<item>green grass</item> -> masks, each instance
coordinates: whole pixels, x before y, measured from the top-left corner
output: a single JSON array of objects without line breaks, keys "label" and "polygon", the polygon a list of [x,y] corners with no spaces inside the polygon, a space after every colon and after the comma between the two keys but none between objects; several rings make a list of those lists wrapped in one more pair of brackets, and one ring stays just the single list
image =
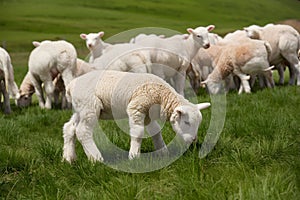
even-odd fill
[{"label": "green grass", "polygon": [[[12,104],[13,113],[9,115],[0,114],[0,199],[299,199],[300,173],[300,91],[299,87],[281,86],[271,90],[261,90],[256,88],[252,94],[237,95],[236,90],[227,94],[226,120],[218,143],[207,157],[199,159],[199,151],[210,123],[211,109],[203,111],[203,122],[198,132],[199,140],[197,144],[191,146],[184,155],[167,167],[150,173],[128,173],[113,169],[101,163],[94,164],[88,161],[81,146],[77,141],[76,150],[78,159],[72,166],[62,161],[62,149],[63,145],[62,130],[63,124],[69,120],[72,111],[52,110],[41,110],[36,101],[28,109],[20,109]],[[74,1],[0,0],[0,41],[5,41],[13,61],[16,83],[20,84],[27,70],[27,62],[29,54],[32,49],[31,41],[47,39],[66,39],[74,44],[80,57],[85,57],[88,51],[79,36],[81,32],[105,31],[107,38],[119,32],[133,28],[156,26],[184,32],[186,28],[201,25],[216,24],[215,32],[222,34],[253,23],[261,25],[285,19],[299,17],[300,3],[295,0],[236,1],[228,0],[202,1],[191,0],[183,1],[175,0],[129,1]],[[129,150],[129,137],[118,128],[113,121],[99,122],[110,141],[124,150]],[[164,139],[169,143],[174,137],[174,133],[167,123],[163,132]],[[149,152],[153,150],[151,139],[144,139],[141,152]],[[210,97],[203,90],[198,97],[199,101],[209,101]],[[137,160],[137,164],[143,164]]]}]

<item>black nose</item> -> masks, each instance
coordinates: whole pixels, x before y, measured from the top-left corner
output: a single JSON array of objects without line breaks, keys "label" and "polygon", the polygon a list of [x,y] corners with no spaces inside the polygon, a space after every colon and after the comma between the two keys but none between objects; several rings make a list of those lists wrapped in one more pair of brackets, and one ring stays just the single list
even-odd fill
[{"label": "black nose", "polygon": [[207,44],[203,47],[206,49],[210,47],[210,44]]}]

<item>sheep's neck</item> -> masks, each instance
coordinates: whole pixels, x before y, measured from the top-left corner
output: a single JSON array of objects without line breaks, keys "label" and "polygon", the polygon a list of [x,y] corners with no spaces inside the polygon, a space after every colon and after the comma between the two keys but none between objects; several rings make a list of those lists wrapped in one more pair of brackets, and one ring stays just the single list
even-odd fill
[{"label": "sheep's neck", "polygon": [[104,42],[100,42],[93,50],[92,52],[91,50],[91,53],[93,57],[93,59],[94,59],[101,56],[102,55],[103,55],[104,50],[110,45]]},{"label": "sheep's neck", "polygon": [[188,38],[185,41],[184,39],[184,43],[186,43],[186,46],[189,51],[189,53],[188,51],[190,57],[189,58],[190,62],[191,61],[202,46],[195,40],[193,35],[191,33]]}]

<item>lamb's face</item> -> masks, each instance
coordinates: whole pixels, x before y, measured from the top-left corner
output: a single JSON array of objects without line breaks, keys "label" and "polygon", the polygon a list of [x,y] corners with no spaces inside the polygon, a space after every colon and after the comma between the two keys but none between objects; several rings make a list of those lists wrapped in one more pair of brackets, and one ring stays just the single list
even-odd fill
[{"label": "lamb's face", "polygon": [[17,105],[20,107],[28,107],[31,103],[32,99],[31,97],[32,95],[27,94],[25,95],[21,95],[19,99],[17,101]]},{"label": "lamb's face", "polygon": [[205,49],[210,47],[210,42],[208,33],[213,30],[215,26],[214,25],[210,25],[206,27],[199,27],[195,29],[189,28],[187,30],[191,35],[192,33],[193,38],[195,41],[195,42],[199,43],[201,47],[205,48]]},{"label": "lamb's face", "polygon": [[199,126],[202,120],[202,116],[200,110],[208,107],[211,105],[208,103],[201,103],[203,104],[194,105],[190,105],[180,106],[176,108],[175,109],[171,116],[170,121],[172,125],[173,130],[182,137],[184,141],[188,144],[192,143],[193,141],[197,140],[197,134]]},{"label": "lamb's face", "polygon": [[101,37],[103,37],[104,33],[105,32],[100,32],[98,33],[80,34],[80,37],[85,40],[86,40],[86,45],[88,49],[92,51],[93,49],[101,43]]},{"label": "lamb's face", "polygon": [[206,81],[205,82],[205,83],[209,93],[212,94],[219,94],[223,92],[224,91],[224,87],[222,83],[215,82],[208,80]]},{"label": "lamb's face", "polygon": [[261,27],[255,25],[251,25],[253,26],[250,26],[246,28],[243,29],[245,30],[247,37],[248,37],[252,39],[259,39],[259,32],[261,28]]}]

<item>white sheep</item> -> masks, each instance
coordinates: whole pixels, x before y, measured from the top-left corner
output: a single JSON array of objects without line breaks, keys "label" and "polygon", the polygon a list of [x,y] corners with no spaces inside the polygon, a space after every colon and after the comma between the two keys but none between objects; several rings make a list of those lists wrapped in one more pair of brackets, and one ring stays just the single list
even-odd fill
[{"label": "white sheep", "polygon": [[[77,55],[76,51],[74,47],[71,43],[61,40],[62,41],[53,41],[33,42],[33,45],[37,47],[32,51],[29,57],[28,68],[29,66],[29,76],[35,89],[36,94],[38,98],[40,107],[43,108],[51,109],[52,105],[51,104],[53,96],[54,89],[53,80],[53,75],[61,74],[63,80],[65,85],[69,84],[69,83],[75,76],[76,63]],[[42,84],[43,82],[46,95],[46,101],[45,103],[43,91]]]},{"label": "white sheep", "polygon": [[86,34],[84,33],[80,34],[80,37],[84,40],[86,41],[86,45],[89,50],[90,50],[90,54],[89,63],[93,63],[95,59],[103,55],[104,50],[111,45],[111,44],[103,42],[103,40],[101,39],[104,35],[104,31],[103,33],[102,31],[97,33],[92,33]]},{"label": "white sheep", "polygon": [[193,58],[201,47],[206,48],[210,47],[210,43],[208,35],[209,31],[214,30],[214,25],[210,25],[206,27],[199,27],[195,29],[189,28],[187,30],[190,35],[177,35],[167,38],[154,38],[152,37],[137,41],[136,43],[148,48],[154,49],[150,53],[152,66],[151,67],[151,73],[156,75],[169,82],[172,79],[174,83],[174,87],[179,94],[183,95],[184,91],[186,72]]},{"label": "white sheep", "polygon": [[4,103],[4,111],[6,114],[11,113],[10,100],[10,96],[16,100],[19,99],[20,95],[18,91],[18,88],[14,80],[14,74],[13,67],[11,62],[11,58],[6,50],[0,47],[0,104],[1,102],[1,94],[3,95]]},{"label": "white sheep", "polygon": [[[95,161],[102,161],[103,158],[96,145],[93,139],[93,131],[99,118],[103,120],[129,118],[130,133],[131,139],[129,154],[129,159],[132,159],[140,155],[140,150],[145,124],[149,134],[151,135],[156,149],[167,149],[161,134],[159,126],[155,120],[160,118],[170,121],[174,131],[182,137],[185,142],[190,143],[196,139],[198,128],[202,118],[200,110],[210,106],[209,102],[195,105],[186,100],[164,81],[155,75],[149,74],[137,74],[125,72],[100,70],[86,74],[75,79],[67,86],[66,96],[71,103],[74,109],[74,113],[69,121],[64,125],[63,130],[64,143],[63,152],[63,157],[66,161],[71,162],[76,159],[75,146],[75,135],[82,145],[85,152],[88,158]],[[161,109],[155,109],[159,104]]]},{"label": "white sheep", "polygon": [[271,48],[269,44],[264,41],[254,40],[245,40],[241,43],[226,43],[222,45],[216,45],[219,50],[218,56],[214,58],[215,66],[213,71],[203,83],[207,85],[209,92],[213,94],[220,93],[222,88],[222,82],[228,75],[233,74],[239,77],[241,81],[241,85],[239,91],[239,95],[244,91],[249,94],[251,90],[248,80],[251,78],[247,75],[258,74],[263,73],[268,79],[271,83],[273,81],[272,74],[270,70],[272,69],[269,64],[268,59],[271,53]]},{"label": "white sheep", "polygon": [[[23,79],[22,83],[21,83],[19,91],[20,93],[20,97],[17,102],[18,107],[26,107],[30,105],[32,101],[32,96],[35,92],[33,84],[31,80],[28,72]],[[53,74],[51,74],[53,82],[54,88],[55,88],[53,93],[54,99],[55,104],[58,105],[60,101],[62,103],[62,108],[66,108],[68,106],[64,96],[65,90],[65,88],[63,80],[61,74],[57,73]],[[95,69],[92,66],[81,59],[77,58],[76,63],[75,77],[77,77]],[[62,100],[61,101],[59,99],[60,95]]]},{"label": "white sheep", "polygon": [[[300,38],[299,34],[295,29],[290,26],[286,25],[281,25],[267,24],[266,26],[262,27],[255,25],[250,26],[243,29],[247,32],[248,37],[255,39],[263,40],[269,42],[272,48],[272,53],[270,59],[270,65],[279,65],[282,61],[286,60],[289,64],[288,66],[290,71],[290,77],[289,84],[292,85],[295,83],[295,78],[297,78],[297,85],[300,85],[300,62],[297,56],[297,53],[300,48]],[[279,71],[281,79],[280,78],[280,83],[283,84],[283,70]]]}]

